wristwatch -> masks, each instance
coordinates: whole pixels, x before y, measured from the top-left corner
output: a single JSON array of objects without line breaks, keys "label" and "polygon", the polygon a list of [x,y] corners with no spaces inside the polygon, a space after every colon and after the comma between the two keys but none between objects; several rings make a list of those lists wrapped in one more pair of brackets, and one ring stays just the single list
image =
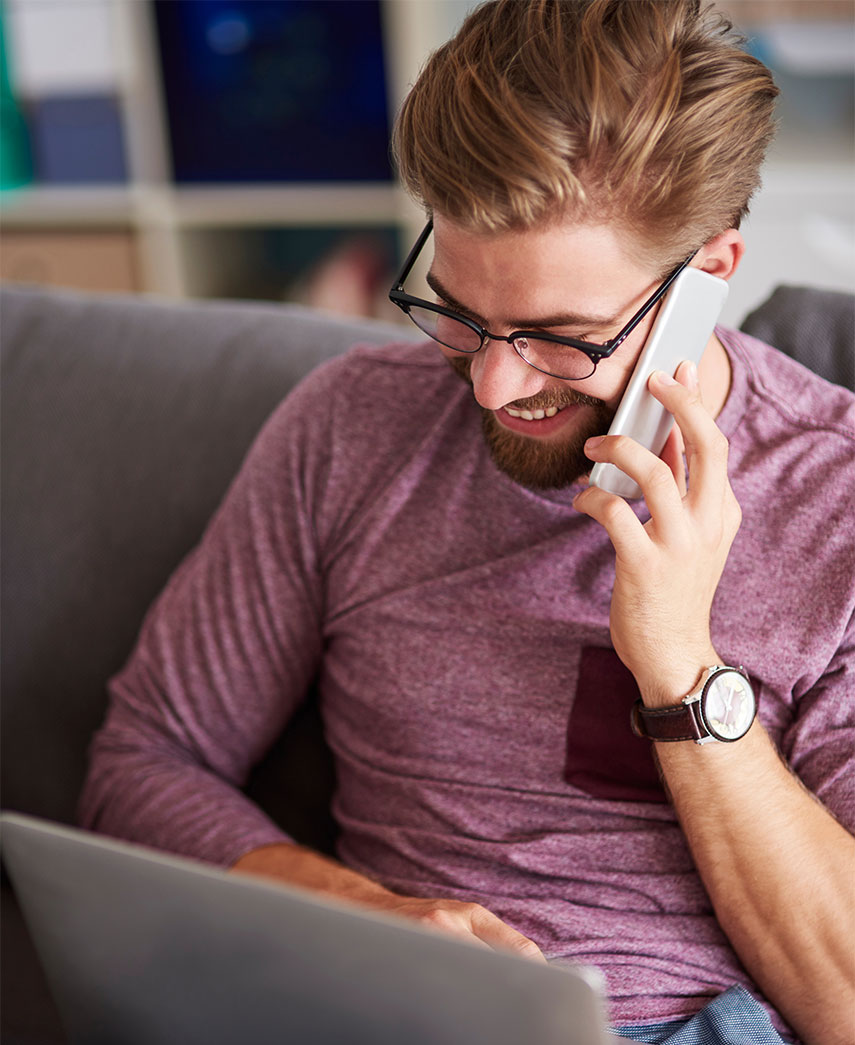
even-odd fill
[{"label": "wristwatch", "polygon": [[745,736],[753,722],[757,712],[757,700],[748,677],[742,668],[714,665],[705,669],[698,686],[677,705],[660,708],[647,708],[639,698],[631,710],[631,727],[637,736],[657,741],[677,741],[692,740],[700,744],[715,742],[734,742]]}]

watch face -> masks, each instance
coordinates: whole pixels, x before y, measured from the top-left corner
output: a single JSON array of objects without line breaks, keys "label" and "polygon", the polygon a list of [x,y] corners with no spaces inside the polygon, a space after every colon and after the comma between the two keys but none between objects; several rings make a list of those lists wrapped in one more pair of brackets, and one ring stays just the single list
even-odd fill
[{"label": "watch face", "polygon": [[704,721],[709,731],[718,739],[724,741],[732,741],[741,738],[749,729],[755,716],[756,706],[755,698],[749,682],[738,672],[728,670],[716,674],[709,683],[701,703],[701,710]]}]

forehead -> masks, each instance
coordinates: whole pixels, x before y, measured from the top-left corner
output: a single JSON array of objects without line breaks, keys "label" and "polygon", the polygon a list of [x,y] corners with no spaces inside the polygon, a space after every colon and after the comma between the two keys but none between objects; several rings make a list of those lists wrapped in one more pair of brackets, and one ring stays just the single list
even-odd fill
[{"label": "forehead", "polygon": [[434,215],[434,254],[430,272],[457,300],[478,314],[495,320],[520,315],[550,315],[561,309],[590,314],[608,315],[632,301],[654,278],[633,236],[611,225],[556,222],[528,229],[490,233],[475,232],[455,224],[441,214]]}]

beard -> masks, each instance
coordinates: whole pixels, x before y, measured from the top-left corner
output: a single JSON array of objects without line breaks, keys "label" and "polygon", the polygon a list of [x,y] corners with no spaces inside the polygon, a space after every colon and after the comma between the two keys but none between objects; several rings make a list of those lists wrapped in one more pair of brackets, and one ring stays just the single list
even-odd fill
[{"label": "beard", "polygon": [[[588,418],[569,439],[553,442],[517,434],[502,426],[493,412],[480,406],[482,429],[491,457],[496,466],[515,482],[533,491],[567,488],[591,471],[592,463],[584,453],[584,443],[592,436],[606,433],[615,413],[601,400],[565,387],[546,390],[538,395],[506,405],[520,410],[581,405],[591,408]],[[471,359],[446,357],[453,371],[471,387]]]}]

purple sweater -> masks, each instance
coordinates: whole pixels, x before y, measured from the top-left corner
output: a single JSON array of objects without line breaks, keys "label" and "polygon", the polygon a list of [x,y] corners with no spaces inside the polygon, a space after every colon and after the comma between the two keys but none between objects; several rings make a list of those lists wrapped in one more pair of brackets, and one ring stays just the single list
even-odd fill
[{"label": "purple sweater", "polygon": [[[343,862],[403,894],[473,899],[537,941],[548,957],[597,964],[606,975],[615,1024],[684,1016],[736,982],[758,993],[719,928],[671,808],[657,781],[648,744],[629,733],[628,710],[638,690],[610,646],[608,619],[614,554],[605,530],[570,506],[576,490],[534,494],[512,483],[490,462],[471,393],[430,345],[354,350],[310,374],[269,420],[201,543],[179,569],[150,613],[129,664],[113,682],[109,718],[96,738],[82,806],[83,823],[102,831],[228,866],[251,848],[283,840],[282,832],[237,791],[301,701],[317,672],[326,733],[336,759],[339,854]],[[734,384],[718,423],[731,442],[730,473],[744,516],[713,605],[712,640],[726,662],[746,666],[760,695],[760,719],[802,780],[851,830],[855,825],[855,626],[855,398],[746,335],[718,330],[732,360]]]}]

